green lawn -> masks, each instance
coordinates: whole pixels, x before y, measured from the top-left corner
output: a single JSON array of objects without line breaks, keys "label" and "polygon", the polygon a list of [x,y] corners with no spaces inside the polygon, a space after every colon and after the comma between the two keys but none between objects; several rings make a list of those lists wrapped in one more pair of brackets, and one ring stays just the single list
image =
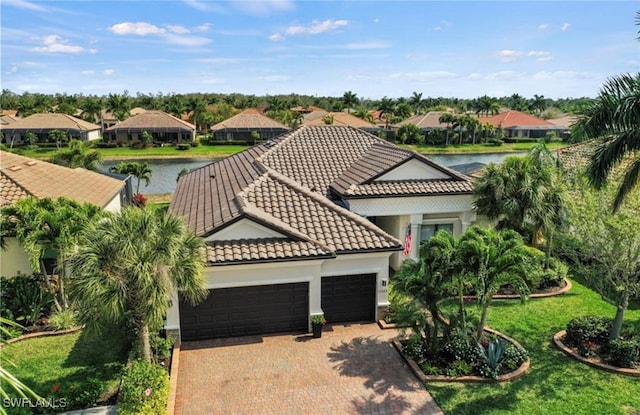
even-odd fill
[{"label": "green lawn", "polygon": [[[144,158],[177,157],[191,158],[204,157],[225,157],[231,155],[248,148],[248,146],[238,145],[200,145],[197,147],[193,147],[187,150],[178,150],[174,147],[156,147],[145,149],[133,149],[128,147],[106,148],[101,148],[97,149],[104,159],[125,159]],[[55,148],[40,148],[33,150],[21,150],[20,154],[28,157],[46,159],[52,157],[56,150]]]},{"label": "green lawn", "polygon": [[[401,147],[413,150],[423,154],[454,153],[488,153],[511,152],[516,152],[527,151],[538,143],[506,143],[498,146],[487,144],[469,144],[444,146],[428,145],[400,145]],[[553,150],[565,147],[569,144],[565,143],[553,142],[547,144],[548,149]]]},{"label": "green lawn", "polygon": [[[127,357],[127,351],[122,337],[113,332],[103,338],[92,338],[80,331],[72,334],[34,338],[5,346],[1,353],[17,366],[9,368],[16,377],[44,398],[64,398],[68,400],[88,392],[92,389],[96,389],[106,397],[109,391],[117,391],[120,380],[120,374]],[[60,388],[54,393],[54,385]]]},{"label": "green lawn", "polygon": [[[489,312],[489,325],[519,341],[531,354],[531,371],[521,379],[511,383],[486,385],[474,384],[428,383],[427,387],[446,415],[463,414],[630,414],[640,412],[640,379],[613,374],[595,369],[571,359],[552,345],[552,335],[563,329],[572,317],[589,314],[598,314],[613,317],[615,312],[614,307],[601,300],[600,296],[579,283],[573,281],[573,289],[564,296],[532,300],[523,305],[518,301],[494,301]],[[636,308],[627,312],[626,320],[640,325],[640,309]]]}]

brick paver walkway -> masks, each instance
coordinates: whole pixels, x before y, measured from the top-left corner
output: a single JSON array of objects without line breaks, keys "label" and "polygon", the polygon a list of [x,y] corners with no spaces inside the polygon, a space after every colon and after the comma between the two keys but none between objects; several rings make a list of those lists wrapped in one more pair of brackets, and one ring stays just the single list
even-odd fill
[{"label": "brick paver walkway", "polygon": [[381,415],[418,414],[443,414],[432,397],[414,376],[389,341],[396,334],[394,330],[381,330],[373,324],[363,324],[326,326],[321,339],[314,339],[309,335],[293,335],[257,336],[184,343],[181,350],[175,415],[208,414],[291,414],[296,415],[319,414],[377,414]]}]

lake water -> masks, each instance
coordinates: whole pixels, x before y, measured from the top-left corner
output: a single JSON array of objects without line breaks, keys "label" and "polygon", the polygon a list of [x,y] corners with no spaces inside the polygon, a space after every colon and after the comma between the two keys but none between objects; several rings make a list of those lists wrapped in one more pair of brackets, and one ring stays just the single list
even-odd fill
[{"label": "lake water", "polygon": [[[117,160],[110,160],[102,162],[102,171],[108,171],[109,168],[121,162],[131,161],[144,162],[148,162],[152,170],[152,174],[149,186],[145,187],[143,181],[141,184],[141,192],[145,194],[159,194],[172,193],[175,189],[179,172],[184,168],[190,170],[198,168],[220,159],[218,158],[211,157],[207,158],[177,158],[155,159]],[[520,155],[524,153],[474,153],[470,154],[454,154],[428,155],[427,157],[445,166],[452,166],[476,162],[485,164],[492,163],[500,163],[506,157],[512,155]],[[136,182],[134,179],[134,187]]]}]

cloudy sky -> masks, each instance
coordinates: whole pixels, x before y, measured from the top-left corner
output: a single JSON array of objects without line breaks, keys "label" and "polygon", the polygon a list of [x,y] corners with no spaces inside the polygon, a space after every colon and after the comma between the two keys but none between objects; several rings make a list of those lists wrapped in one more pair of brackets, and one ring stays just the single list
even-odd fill
[{"label": "cloudy sky", "polygon": [[595,96],[603,82],[612,75],[640,70],[640,44],[634,18],[639,7],[637,1],[578,2],[536,1],[379,1],[351,0],[341,1],[269,0],[253,1],[171,0],[71,1],[49,0],[0,0],[1,26],[1,87],[17,92],[104,94],[111,93],[141,93],[234,92],[259,95],[287,93],[340,96],[349,89],[362,98],[409,96],[414,90],[428,96],[471,98],[483,95],[502,96],[518,93],[528,98],[538,93],[551,98]]}]

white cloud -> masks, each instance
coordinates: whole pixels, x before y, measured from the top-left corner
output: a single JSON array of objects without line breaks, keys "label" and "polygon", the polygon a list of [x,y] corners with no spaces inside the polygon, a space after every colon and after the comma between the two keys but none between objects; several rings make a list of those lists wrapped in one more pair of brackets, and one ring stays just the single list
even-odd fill
[{"label": "white cloud", "polygon": [[112,25],[109,30],[118,35],[129,35],[144,36],[151,35],[158,36],[172,44],[191,47],[198,46],[202,46],[210,42],[210,39],[203,37],[184,35],[190,31],[181,25],[168,25],[164,28],[145,22],[125,22]]},{"label": "white cloud", "polygon": [[59,35],[50,35],[42,38],[43,46],[32,48],[31,50],[36,52],[55,53],[80,53],[84,51],[84,47],[69,44],[67,40],[62,39]]},{"label": "white cloud", "polygon": [[204,24],[196,26],[194,29],[194,31],[201,32],[207,32],[211,27],[212,26],[211,23],[204,23]]},{"label": "white cloud", "polygon": [[528,51],[527,56],[531,57],[535,57],[538,62],[544,62],[552,60],[551,52],[547,51]]},{"label": "white cloud", "polygon": [[200,11],[207,12],[215,11],[219,11],[224,10],[215,3],[211,2],[205,2],[197,0],[184,0],[184,3],[193,8]]},{"label": "white cloud", "polygon": [[502,62],[513,62],[517,57],[522,55],[523,53],[519,51],[509,50],[502,50],[498,52],[497,53],[497,54],[501,59]]},{"label": "white cloud", "polygon": [[7,6],[11,6],[24,9],[35,11],[43,12],[48,11],[46,8],[34,3],[24,0],[2,0],[2,4]]},{"label": "white cloud", "polygon": [[424,81],[444,79],[452,79],[460,77],[456,73],[445,71],[422,71],[424,72],[407,73],[403,72],[393,73],[389,77],[393,79],[405,79],[419,81]]},{"label": "white cloud", "polygon": [[180,25],[166,25],[166,27],[170,32],[178,34],[185,34],[190,33],[190,30]]},{"label": "white cloud", "polygon": [[270,82],[282,82],[289,81],[291,78],[289,76],[281,75],[271,75],[267,76],[260,76],[256,79],[263,81]]},{"label": "white cloud", "polygon": [[478,73],[472,73],[468,75],[467,78],[471,80],[476,80],[481,79],[483,78],[482,74]]},{"label": "white cloud", "polygon": [[499,71],[487,75],[486,74],[485,79],[490,80],[497,80],[504,81],[513,80],[522,76],[522,74],[514,71]]},{"label": "white cloud", "polygon": [[316,20],[312,21],[309,25],[305,26],[299,25],[287,27],[286,34],[289,35],[315,35],[323,33],[337,30],[348,25],[348,20],[334,20],[328,19],[321,22]]},{"label": "white cloud", "polygon": [[80,74],[87,76],[95,74],[95,71],[93,70],[84,70],[80,72],[82,73]]},{"label": "white cloud", "polygon": [[264,15],[276,12],[280,12],[292,10],[294,7],[294,2],[291,0],[244,0],[242,1],[237,1],[230,3],[236,8],[246,13],[254,15]]},{"label": "white cloud", "polygon": [[152,24],[144,22],[124,22],[113,25],[109,29],[110,31],[118,35],[132,35],[145,36],[150,34],[155,35],[162,34],[166,32],[166,30]]},{"label": "white cloud", "polygon": [[115,72],[115,70],[113,69],[107,69],[103,71],[103,74],[107,76],[113,75]]},{"label": "white cloud", "polygon": [[569,23],[565,22],[561,27],[562,32],[563,31],[567,31],[571,25]]},{"label": "white cloud", "polygon": [[548,28],[549,26],[548,24],[544,23],[542,25],[541,23],[538,27],[539,30],[544,30]]},{"label": "white cloud", "polygon": [[280,33],[274,33],[267,38],[272,41],[277,42],[281,41],[285,39]]}]

